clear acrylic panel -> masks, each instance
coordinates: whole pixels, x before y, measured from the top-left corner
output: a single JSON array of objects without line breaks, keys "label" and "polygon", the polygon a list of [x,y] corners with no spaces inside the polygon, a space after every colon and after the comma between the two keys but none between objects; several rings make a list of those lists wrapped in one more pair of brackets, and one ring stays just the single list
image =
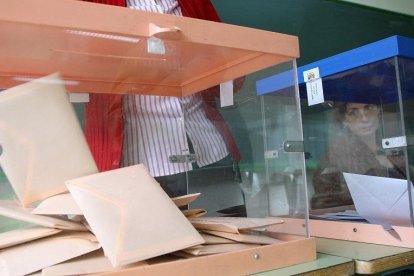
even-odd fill
[{"label": "clear acrylic panel", "polygon": [[293,82],[296,76],[295,62],[287,62],[246,76],[242,80],[238,79],[235,83],[242,83],[240,90],[235,92],[232,105],[221,107],[224,98],[215,97],[214,102],[230,129],[241,157],[239,162],[230,154],[216,163],[187,172],[189,193],[201,192],[200,198],[195,202],[190,204],[190,208],[205,208],[208,216],[221,216],[274,217],[303,219],[299,229],[294,229],[297,234],[306,235],[306,229],[301,226],[307,216],[307,194],[305,178],[302,128],[300,114],[298,92],[295,85],[280,91],[276,90],[263,93],[258,92],[258,82],[276,74],[287,74]]}]

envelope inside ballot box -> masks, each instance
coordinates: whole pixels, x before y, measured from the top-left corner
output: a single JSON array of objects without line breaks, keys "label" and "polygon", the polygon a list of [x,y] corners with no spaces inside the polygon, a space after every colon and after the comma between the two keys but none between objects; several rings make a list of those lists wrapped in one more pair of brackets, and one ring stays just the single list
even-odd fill
[{"label": "envelope inside ballot box", "polygon": [[0,249],[1,249],[28,242],[34,240],[54,235],[62,231],[62,230],[58,229],[45,227],[34,226],[32,227],[27,227],[16,229],[9,231],[0,233]]},{"label": "envelope inside ballot box", "polygon": [[62,216],[48,216],[32,214],[31,211],[33,210],[30,208],[25,208],[20,205],[16,202],[11,200],[0,200],[0,215],[10,218],[34,224],[40,226],[59,229],[64,230],[87,231],[88,230],[84,225],[79,222],[73,221],[66,218]]},{"label": "envelope inside ballot box", "polygon": [[117,271],[129,268],[142,266],[149,265],[144,261],[138,262],[124,266],[118,267],[113,267],[108,258],[104,254],[102,250],[97,250],[92,252],[70,260],[42,269],[41,276],[51,276],[74,275],[83,275]]},{"label": "envelope inside ballot box", "polygon": [[101,244],[106,255],[114,266],[124,265],[158,256],[203,243],[203,239],[177,206],[148,172],[142,164],[73,179],[67,181],[67,187],[84,215],[93,232]]},{"label": "envelope inside ballot box", "polygon": [[189,218],[189,219],[196,229],[203,231],[204,230],[218,231],[238,234],[242,231],[250,230],[276,224],[285,222],[282,219],[274,217],[260,218],[234,217],[200,217],[198,218]]},{"label": "envelope inside ballot box", "polygon": [[24,275],[38,271],[42,269],[99,249],[100,245],[92,234],[87,232],[83,232],[65,231],[53,236],[14,246],[1,251],[0,252],[0,275]]},{"label": "envelope inside ballot box", "polygon": [[32,203],[66,191],[65,180],[97,172],[97,167],[90,151],[73,107],[70,103],[61,78],[56,73],[42,78],[36,79],[0,92],[0,143],[2,150],[0,157],[0,164],[11,185],[22,205],[27,206]]},{"label": "envelope inside ballot box", "polygon": [[31,211],[32,214],[49,215],[84,215],[81,211],[70,193],[62,193],[45,199],[39,203],[39,205]]}]

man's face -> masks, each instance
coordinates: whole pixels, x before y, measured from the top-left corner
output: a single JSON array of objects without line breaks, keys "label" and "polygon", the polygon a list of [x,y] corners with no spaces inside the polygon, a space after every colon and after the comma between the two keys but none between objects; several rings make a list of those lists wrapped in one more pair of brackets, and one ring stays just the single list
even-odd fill
[{"label": "man's face", "polygon": [[377,129],[379,125],[379,117],[378,119],[379,110],[378,106],[371,104],[353,103],[349,103],[351,104],[347,104],[345,114],[344,125],[348,127],[352,132],[358,136],[367,136],[373,134]]}]

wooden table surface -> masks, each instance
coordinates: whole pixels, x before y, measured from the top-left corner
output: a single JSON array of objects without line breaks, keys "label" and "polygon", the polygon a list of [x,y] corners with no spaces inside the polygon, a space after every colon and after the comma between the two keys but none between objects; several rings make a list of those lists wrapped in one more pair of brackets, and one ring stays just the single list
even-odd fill
[{"label": "wooden table surface", "polygon": [[281,276],[292,275],[306,275],[310,276],[325,275],[354,275],[354,263],[353,259],[337,256],[325,254],[317,253],[317,259],[313,261],[295,265],[270,271],[259,273],[254,275],[261,276],[275,276],[279,275]]},{"label": "wooden table surface", "polygon": [[356,242],[321,238],[317,238],[317,252],[325,254],[329,254],[347,258],[354,259],[355,263],[355,273],[360,274],[375,274],[402,268],[414,265],[414,249],[383,245]]}]

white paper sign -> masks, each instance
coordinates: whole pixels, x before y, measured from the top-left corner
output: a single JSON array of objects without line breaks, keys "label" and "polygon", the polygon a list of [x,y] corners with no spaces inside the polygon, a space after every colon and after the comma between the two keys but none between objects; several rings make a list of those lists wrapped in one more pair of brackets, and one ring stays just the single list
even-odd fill
[{"label": "white paper sign", "polygon": [[304,79],[306,83],[307,96],[308,100],[308,104],[309,106],[321,103],[325,102],[324,101],[324,97],[322,83],[319,72],[319,68],[317,67],[303,72]]},{"label": "white paper sign", "polygon": [[222,107],[231,106],[234,104],[233,95],[233,82],[232,80],[220,84],[220,106]]}]

